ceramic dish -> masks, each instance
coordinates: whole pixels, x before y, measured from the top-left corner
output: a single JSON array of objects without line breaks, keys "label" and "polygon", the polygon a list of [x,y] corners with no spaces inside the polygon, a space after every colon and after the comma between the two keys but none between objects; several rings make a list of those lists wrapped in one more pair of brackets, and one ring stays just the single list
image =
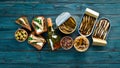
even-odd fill
[{"label": "ceramic dish", "polygon": [[28,37],[28,35],[27,31],[26,31],[23,29],[18,29],[15,33],[15,39],[20,42],[24,42]]},{"label": "ceramic dish", "polygon": [[81,52],[85,52],[89,47],[89,41],[86,37],[82,36],[77,36],[79,37],[75,38],[74,42],[74,46],[77,51]]},{"label": "ceramic dish", "polygon": [[73,46],[73,39],[71,38],[72,37],[66,36],[62,38],[60,42],[60,44],[63,49],[68,50],[72,48]]}]

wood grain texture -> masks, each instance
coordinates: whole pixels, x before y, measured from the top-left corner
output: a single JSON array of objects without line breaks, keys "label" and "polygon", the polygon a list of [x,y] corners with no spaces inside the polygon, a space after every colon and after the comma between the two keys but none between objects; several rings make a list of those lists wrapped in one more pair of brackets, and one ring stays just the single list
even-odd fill
[{"label": "wood grain texture", "polygon": [[[0,50],[0,68],[41,68],[39,67],[45,68],[49,67],[50,68],[119,68],[120,66],[120,19],[120,0],[109,0],[111,1],[105,0],[58,0],[20,0],[22,1],[16,0],[1,0],[0,3]],[[45,45],[41,51],[38,51],[33,47],[26,42],[28,41],[26,41],[22,43],[17,42],[14,37],[14,32],[19,28],[21,28],[21,26],[17,25],[15,22],[16,19],[24,15],[28,17],[29,23],[31,23],[31,20],[36,16],[41,16],[50,17],[52,18],[54,23],[53,22],[54,27],[56,27],[55,20],[58,15],[63,12],[66,11],[70,12],[77,22],[77,27],[76,31],[72,34],[70,35],[73,39],[79,35],[77,31],[79,25],[81,21],[82,16],[84,13],[86,7],[87,9],[87,7],[99,12],[100,13],[100,17],[98,18],[104,17],[108,18],[110,21],[111,27],[110,32],[107,38],[107,42],[108,42],[107,46],[103,47],[92,46],[92,44],[90,47],[87,52],[81,53],[78,52],[73,48],[67,51],[63,50],[62,48],[56,51],[51,51],[49,46],[46,43]],[[64,36],[64,34],[60,33],[60,31],[57,32],[62,36]],[[42,34],[42,36],[44,36],[45,37],[47,35]],[[89,37],[90,42],[92,41]]]}]

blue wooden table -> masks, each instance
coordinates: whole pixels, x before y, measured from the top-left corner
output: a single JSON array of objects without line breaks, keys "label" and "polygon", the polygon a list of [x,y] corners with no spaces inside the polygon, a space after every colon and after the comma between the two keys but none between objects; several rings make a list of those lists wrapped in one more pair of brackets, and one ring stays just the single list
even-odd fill
[{"label": "blue wooden table", "polygon": [[[15,0],[9,1],[11,0],[6,1],[2,0],[1,2],[0,0],[0,68],[7,68],[5,67],[14,68],[34,68],[32,67],[39,68],[44,68],[42,67],[49,68],[76,68],[80,67],[91,68],[100,68],[104,67],[111,68],[119,68],[120,66],[120,0],[39,0],[41,1],[35,0],[22,0],[24,1]],[[33,47],[26,42],[28,41],[26,41],[22,43],[17,42],[14,37],[14,33],[18,28],[22,28],[20,26],[15,23],[15,20],[21,16],[25,15],[26,16],[28,17],[30,24],[31,22],[31,20],[36,16],[41,16],[50,17],[52,18],[54,23],[54,27],[56,27],[55,20],[58,15],[63,12],[66,11],[70,12],[75,18],[79,26],[80,22],[80,20],[85,10],[85,8],[90,8],[100,13],[100,17],[105,17],[110,19],[111,23],[111,29],[109,34],[107,38],[108,43],[105,47],[101,47],[93,46],[91,45],[87,52],[82,53],[78,52],[73,48],[67,51],[63,50],[62,48],[56,51],[52,51],[50,50],[48,45],[46,44],[41,51],[38,51]],[[72,36],[74,38],[79,35],[77,31],[77,29],[73,34],[69,35]]]}]

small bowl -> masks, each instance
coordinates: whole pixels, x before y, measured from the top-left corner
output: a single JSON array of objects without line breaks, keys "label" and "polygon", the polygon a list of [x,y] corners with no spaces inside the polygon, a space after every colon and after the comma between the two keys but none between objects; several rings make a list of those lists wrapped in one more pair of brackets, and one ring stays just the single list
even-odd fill
[{"label": "small bowl", "polygon": [[74,43],[73,43],[76,50],[80,52],[85,52],[89,47],[89,41],[86,37],[82,36],[77,36],[79,37],[75,38]]},{"label": "small bowl", "polygon": [[73,39],[71,38],[72,37],[66,36],[62,38],[60,42],[60,44],[63,49],[68,50],[72,48],[73,46]]},{"label": "small bowl", "polygon": [[15,33],[15,39],[19,42],[23,42],[28,38],[28,34],[27,31],[26,31],[23,29],[18,29]]}]

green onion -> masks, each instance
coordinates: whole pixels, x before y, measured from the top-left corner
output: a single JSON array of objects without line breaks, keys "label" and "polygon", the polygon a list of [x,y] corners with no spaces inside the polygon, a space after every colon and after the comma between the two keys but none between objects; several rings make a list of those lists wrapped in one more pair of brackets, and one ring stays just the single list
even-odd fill
[{"label": "green onion", "polygon": [[38,30],[40,28],[37,26],[34,27]]},{"label": "green onion", "polygon": [[34,18],[34,22],[35,21],[41,25],[42,25],[42,23],[40,19]]},{"label": "green onion", "polygon": [[33,40],[33,38],[31,37],[29,37],[28,40]]}]

